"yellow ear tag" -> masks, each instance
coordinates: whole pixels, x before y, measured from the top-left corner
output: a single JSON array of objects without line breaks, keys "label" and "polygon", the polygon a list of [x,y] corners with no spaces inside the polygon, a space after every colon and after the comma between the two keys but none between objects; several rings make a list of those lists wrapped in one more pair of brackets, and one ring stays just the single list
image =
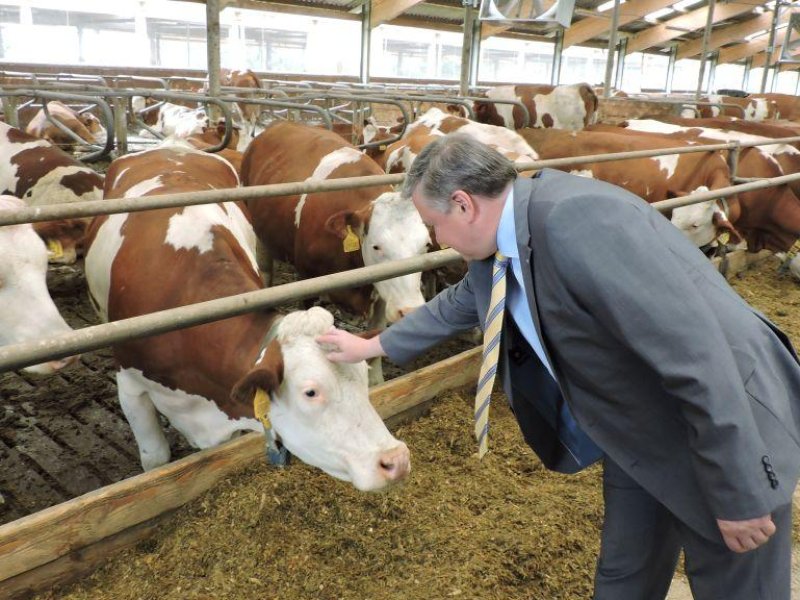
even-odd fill
[{"label": "yellow ear tag", "polygon": [[447,249],[451,248],[450,247],[449,245],[441,243],[439,243],[439,245],[442,250]]},{"label": "yellow ear tag", "polygon": [[269,419],[270,405],[270,398],[268,393],[262,388],[257,388],[256,391],[253,403],[255,416],[259,420],[266,430],[271,429],[271,423]]},{"label": "yellow ear tag", "polygon": [[386,151],[387,147],[386,145],[380,145],[378,148],[379,151]]},{"label": "yellow ear tag", "polygon": [[48,255],[50,259],[57,259],[62,258],[64,254],[62,245],[59,240],[55,239],[48,239],[47,242]]},{"label": "yellow ear tag", "polygon": [[725,231],[720,234],[717,239],[718,239],[718,243],[722,245],[726,245],[728,244],[730,240],[730,236],[729,232]]},{"label": "yellow ear tag", "polygon": [[358,236],[353,231],[349,225],[347,227],[347,233],[343,241],[343,246],[344,252],[348,253],[358,251],[360,248],[360,244]]}]

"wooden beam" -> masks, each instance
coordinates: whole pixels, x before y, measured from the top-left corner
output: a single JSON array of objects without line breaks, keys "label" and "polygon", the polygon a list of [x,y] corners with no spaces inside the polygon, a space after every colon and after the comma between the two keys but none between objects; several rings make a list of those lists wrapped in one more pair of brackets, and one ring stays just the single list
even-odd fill
[{"label": "wooden beam", "polygon": [[382,24],[393,20],[410,8],[422,2],[424,0],[372,0],[371,25],[374,28]]},{"label": "wooden beam", "polygon": [[[628,39],[627,54],[644,50],[662,44],[678,37],[688,31],[694,31],[704,28],[707,20],[708,7],[703,7],[656,25],[636,34]],[[753,4],[749,3],[716,4],[713,15],[713,22],[717,23],[738,15],[753,11]]]},{"label": "wooden beam", "polygon": [[[769,43],[769,31],[747,42],[724,48],[719,51],[719,55],[718,64],[735,62],[748,57],[753,56],[765,50]],[[787,10],[779,19],[779,23],[788,22],[791,15]]]},{"label": "wooden beam", "polygon": [[[742,40],[748,35],[764,29],[769,30],[772,24],[773,14],[770,10],[756,17],[738,24],[728,26],[714,31],[709,38],[708,47],[708,52],[715,50],[728,43],[738,40]],[[694,57],[702,52],[702,39],[696,39],[678,45],[677,60]]]},{"label": "wooden beam", "polygon": [[[155,529],[153,525],[164,515],[197,497],[226,476],[264,457],[263,434],[251,433],[214,448],[201,451],[148,472],[99,489],[74,499],[0,526],[0,598],[14,598],[57,585],[62,585],[94,569],[107,559],[110,552],[130,546]],[[477,382],[481,348],[475,348],[373,388],[369,397],[383,419],[398,418],[444,391]]]},{"label": "wooden beam", "polygon": [[[574,24],[569,28],[565,30],[564,43],[564,49],[591,39],[607,32],[611,25],[610,12],[606,11],[602,17],[594,17],[586,18]],[[674,4],[674,0],[632,0],[619,6],[619,26],[635,21],[650,13],[663,8],[669,7]]]}]

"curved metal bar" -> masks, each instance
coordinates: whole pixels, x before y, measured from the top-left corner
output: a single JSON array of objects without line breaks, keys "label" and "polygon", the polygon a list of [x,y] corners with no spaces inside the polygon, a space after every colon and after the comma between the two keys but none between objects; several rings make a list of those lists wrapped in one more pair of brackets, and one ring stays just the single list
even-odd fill
[{"label": "curved metal bar", "polygon": [[[30,90],[26,93],[0,91],[0,95],[20,95],[41,98],[45,100],[69,100],[87,102],[95,102],[102,113],[104,125],[107,133],[105,144],[99,150],[79,156],[79,159],[85,162],[90,162],[107,156],[114,147],[114,128],[113,113],[108,103],[105,99],[76,94],[68,94],[43,90]],[[47,108],[47,102],[42,102],[43,109],[48,120],[61,130],[77,140],[83,145],[96,147],[96,144],[87,143],[61,123],[51,117]]]}]

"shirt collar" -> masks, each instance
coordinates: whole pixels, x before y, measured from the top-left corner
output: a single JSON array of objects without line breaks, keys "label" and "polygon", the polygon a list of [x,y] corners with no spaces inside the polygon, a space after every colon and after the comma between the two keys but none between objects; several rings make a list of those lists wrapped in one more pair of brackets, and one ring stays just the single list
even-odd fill
[{"label": "shirt collar", "polygon": [[498,227],[496,240],[498,251],[507,257],[519,259],[519,253],[516,238],[516,229],[514,215],[514,189],[511,185],[505,201]]}]

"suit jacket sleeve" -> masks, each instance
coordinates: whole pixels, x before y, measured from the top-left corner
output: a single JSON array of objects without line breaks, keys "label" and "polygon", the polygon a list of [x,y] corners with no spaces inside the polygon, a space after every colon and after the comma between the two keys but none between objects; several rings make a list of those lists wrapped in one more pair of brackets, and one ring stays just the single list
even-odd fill
[{"label": "suit jacket sleeve", "polygon": [[[546,243],[560,279],[582,307],[603,324],[611,337],[634,353],[658,375],[667,394],[675,399],[687,426],[694,471],[714,516],[719,519],[740,520],[763,516],[770,511],[760,461],[765,452],[732,351],[716,318],[693,284],[692,277],[706,277],[677,259],[657,230],[665,225],[663,217],[650,207],[630,200],[609,196],[575,197],[558,203],[545,218]],[[650,398],[633,399],[647,403]]]},{"label": "suit jacket sleeve", "polygon": [[425,304],[394,324],[380,335],[381,345],[389,358],[397,364],[405,364],[435,345],[458,333],[469,330],[480,325],[473,292],[470,272],[457,284],[446,289]]}]

